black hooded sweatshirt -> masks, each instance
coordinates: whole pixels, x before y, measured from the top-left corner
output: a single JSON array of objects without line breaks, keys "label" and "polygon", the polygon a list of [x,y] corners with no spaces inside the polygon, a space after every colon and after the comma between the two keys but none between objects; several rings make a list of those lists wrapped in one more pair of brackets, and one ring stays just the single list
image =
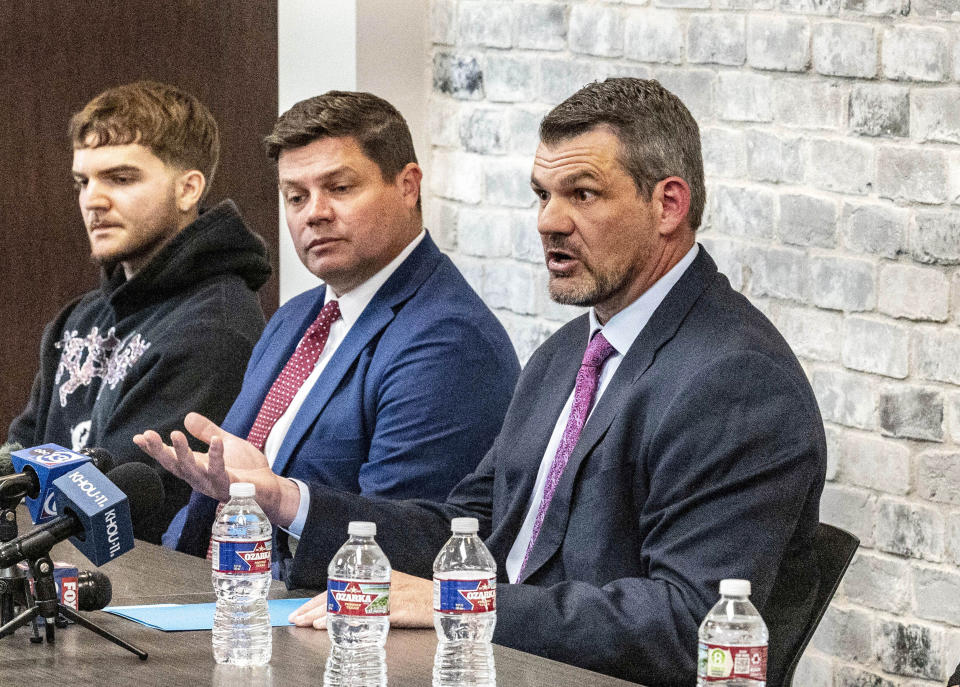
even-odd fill
[{"label": "black hooded sweatshirt", "polygon": [[152,428],[166,438],[173,429],[181,429],[184,416],[191,411],[200,412],[220,423],[240,389],[247,360],[265,324],[256,291],[269,279],[270,270],[263,241],[247,228],[234,203],[227,199],[204,213],[174,237],[128,282],[120,263],[104,268],[100,287],[69,304],[45,328],[41,342],[40,369],[34,380],[28,407],[11,423],[8,440],[29,446],[53,442],[70,448],[103,447],[113,455],[117,465],[130,461],[146,462],[159,472],[165,493],[153,516],[134,523],[136,537],[157,543],[171,518],[189,499],[190,487],[163,469],[132,443],[133,435]]}]

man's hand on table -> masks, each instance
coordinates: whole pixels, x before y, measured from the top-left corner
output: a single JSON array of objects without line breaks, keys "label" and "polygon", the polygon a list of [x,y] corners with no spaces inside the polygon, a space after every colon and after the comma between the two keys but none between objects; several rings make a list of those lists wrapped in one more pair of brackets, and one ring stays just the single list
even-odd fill
[{"label": "man's hand on table", "polygon": [[165,444],[157,432],[148,430],[133,437],[134,443],[172,473],[185,481],[198,491],[224,503],[229,500],[229,485],[233,482],[252,482],[256,488],[256,499],[274,525],[286,528],[295,518],[300,500],[299,487],[290,480],[273,473],[265,455],[247,441],[225,431],[207,418],[197,413],[189,413],[183,423],[190,434],[209,445],[208,453],[191,451],[184,433],[175,430],[170,436],[170,445]]},{"label": "man's hand on table", "polygon": [[[390,601],[390,626],[400,628],[433,628],[433,585],[432,581],[393,570],[391,574]],[[317,629],[326,629],[326,591],[316,596],[296,610],[289,617],[290,622],[299,627],[313,627]]]}]

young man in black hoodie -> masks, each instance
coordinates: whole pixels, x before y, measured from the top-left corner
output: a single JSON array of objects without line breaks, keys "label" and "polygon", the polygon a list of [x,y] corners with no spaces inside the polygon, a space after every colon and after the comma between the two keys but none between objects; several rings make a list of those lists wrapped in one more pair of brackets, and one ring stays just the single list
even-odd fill
[{"label": "young man in black hoodie", "polygon": [[[69,130],[74,150],[72,173],[94,260],[103,266],[101,286],[68,304],[44,330],[39,367],[25,411],[11,423],[8,441],[28,446],[51,442],[74,448],[103,447],[112,453],[117,463],[148,460],[130,440],[144,426],[176,429],[186,412],[200,408],[221,420],[239,391],[247,359],[265,324],[256,292],[271,275],[263,241],[249,230],[230,199],[203,212],[199,208],[214,176],[219,156],[219,129],[209,110],[192,95],[162,83],[138,82],[109,89],[94,98],[71,119]],[[158,465],[166,497],[155,516],[134,524],[137,537],[156,542],[177,510],[188,501],[190,487]]]}]

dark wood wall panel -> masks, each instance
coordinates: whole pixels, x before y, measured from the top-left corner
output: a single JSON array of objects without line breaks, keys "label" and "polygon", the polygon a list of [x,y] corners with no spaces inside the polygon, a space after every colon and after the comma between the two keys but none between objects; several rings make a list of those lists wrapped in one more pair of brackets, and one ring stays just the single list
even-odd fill
[{"label": "dark wood wall panel", "polygon": [[252,228],[267,240],[275,273],[260,295],[268,316],[277,307],[277,197],[273,167],[264,157],[260,142],[275,121],[277,97],[277,3],[256,0],[6,0],[0,3],[0,179],[0,281],[0,325],[0,440],[4,439],[9,423],[25,404],[36,367],[41,328],[67,300],[95,286],[98,272],[89,259],[89,248],[70,178],[72,151],[65,132],[69,116],[106,87],[139,79],[150,79],[172,83],[196,94],[212,110],[221,128],[222,147],[220,164],[208,201],[212,203],[228,196],[236,200]]}]

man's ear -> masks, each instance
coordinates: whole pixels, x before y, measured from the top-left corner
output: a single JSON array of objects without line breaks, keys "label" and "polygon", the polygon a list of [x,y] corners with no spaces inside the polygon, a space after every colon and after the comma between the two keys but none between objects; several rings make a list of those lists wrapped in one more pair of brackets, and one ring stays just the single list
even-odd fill
[{"label": "man's ear", "polygon": [[658,232],[664,235],[672,234],[679,227],[687,225],[691,194],[689,186],[685,180],[679,177],[674,176],[661,180],[654,189],[652,199],[659,212]]},{"label": "man's ear", "polygon": [[396,181],[405,205],[410,209],[415,208],[420,197],[421,185],[423,174],[422,170],[417,163],[411,162],[406,165],[398,174]]},{"label": "man's ear", "polygon": [[195,209],[198,205],[203,195],[206,185],[206,179],[202,172],[194,169],[186,171],[179,176],[176,181],[176,199],[178,210],[183,213],[187,213]]}]

